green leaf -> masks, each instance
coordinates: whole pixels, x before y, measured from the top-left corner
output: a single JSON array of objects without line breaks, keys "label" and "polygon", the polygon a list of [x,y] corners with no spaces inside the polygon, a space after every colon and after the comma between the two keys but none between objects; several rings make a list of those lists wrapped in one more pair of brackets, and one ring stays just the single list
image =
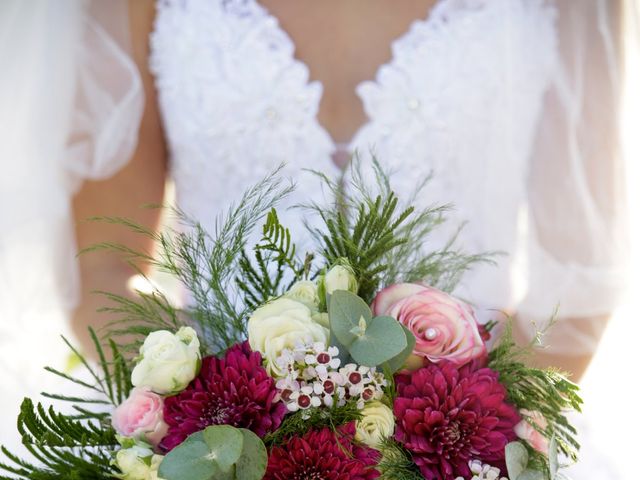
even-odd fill
[{"label": "green leaf", "polygon": [[402,325],[401,325],[404,331],[406,339],[407,344],[404,350],[397,355],[386,362],[386,366],[387,365],[391,373],[394,373],[400,369],[404,364],[406,360],[412,353],[415,347],[416,343],[416,339],[412,332],[408,329]]},{"label": "green leaf", "polygon": [[341,344],[348,348],[358,336],[353,333],[354,329],[359,330],[361,317],[368,323],[372,317],[372,313],[370,307],[358,296],[350,292],[341,290],[336,290],[331,296],[329,304],[329,315],[331,330],[332,333]]},{"label": "green leaf", "polygon": [[231,468],[239,459],[243,451],[244,435],[236,428],[224,425],[206,427],[204,431],[198,432],[190,436],[182,443],[166,455],[159,468],[159,476],[167,480],[216,480],[226,477],[233,479]]},{"label": "green leaf", "polygon": [[553,480],[557,477],[558,473],[559,466],[558,457],[558,448],[557,441],[554,435],[551,439],[549,445],[548,459],[549,461],[549,470],[551,479]]},{"label": "green leaf", "polygon": [[505,457],[509,478],[517,480],[527,467],[529,455],[524,445],[519,442],[511,442],[505,446]]},{"label": "green leaf", "polygon": [[211,450],[204,440],[202,431],[192,435],[166,455],[159,467],[159,476],[166,480],[213,480],[216,473],[217,469],[214,463],[209,457]]},{"label": "green leaf", "polygon": [[539,471],[530,470],[526,470],[520,474],[517,478],[516,480],[545,480],[545,477],[543,473]]},{"label": "green leaf", "polygon": [[386,316],[380,316],[372,319],[363,335],[357,337],[353,342],[349,348],[349,352],[358,364],[373,367],[377,366],[392,359],[397,356],[407,348],[407,338],[402,326],[397,320],[392,317]]},{"label": "green leaf", "polygon": [[244,438],[243,449],[242,454],[236,463],[236,480],[261,480],[266,472],[268,457],[266,447],[260,438],[251,431],[244,429],[239,429]]},{"label": "green leaf", "polygon": [[225,425],[207,427],[203,432],[203,438],[209,447],[211,453],[208,458],[212,459],[215,462],[222,472],[228,472],[231,468],[239,459],[243,451],[244,436],[239,430],[233,427]]}]

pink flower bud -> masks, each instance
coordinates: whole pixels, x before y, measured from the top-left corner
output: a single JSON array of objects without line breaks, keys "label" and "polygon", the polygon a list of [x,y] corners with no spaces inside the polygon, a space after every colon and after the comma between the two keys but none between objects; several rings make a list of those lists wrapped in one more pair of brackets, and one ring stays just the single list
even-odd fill
[{"label": "pink flower bud", "polygon": [[547,422],[543,415],[539,412],[532,412],[525,410],[521,410],[520,412],[523,417],[528,417],[529,420],[524,419],[517,424],[514,428],[516,435],[521,439],[527,442],[537,451],[546,455],[549,447],[548,439],[537,430],[535,428],[530,422],[532,422],[543,430],[547,428]]},{"label": "pink flower bud", "polygon": [[145,440],[155,446],[161,441],[168,431],[168,427],[163,418],[163,411],[164,405],[163,398],[146,387],[137,387],[132,390],[128,399],[117,407],[112,417],[112,424],[115,430],[121,435],[128,437]]}]

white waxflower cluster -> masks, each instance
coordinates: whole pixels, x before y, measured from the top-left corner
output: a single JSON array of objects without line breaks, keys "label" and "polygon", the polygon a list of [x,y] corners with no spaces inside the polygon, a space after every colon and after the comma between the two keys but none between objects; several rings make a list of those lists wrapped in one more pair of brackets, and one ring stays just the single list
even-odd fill
[{"label": "white waxflower cluster", "polygon": [[[471,471],[474,475],[470,480],[508,480],[508,478],[500,476],[500,470],[487,464],[483,464],[480,460],[471,460],[469,463],[469,467]],[[462,477],[458,477],[454,480],[466,480]]]},{"label": "white waxflower cluster", "polygon": [[388,384],[383,375],[374,368],[350,364],[340,367],[339,351],[337,347],[327,347],[321,342],[299,343],[292,349],[284,349],[276,361],[278,368],[286,374],[275,383],[279,393],[277,398],[287,405],[288,410],[294,412],[322,406],[331,407],[335,405],[343,407],[349,399],[356,399],[358,409],[364,408],[366,402],[383,398],[383,388]]}]

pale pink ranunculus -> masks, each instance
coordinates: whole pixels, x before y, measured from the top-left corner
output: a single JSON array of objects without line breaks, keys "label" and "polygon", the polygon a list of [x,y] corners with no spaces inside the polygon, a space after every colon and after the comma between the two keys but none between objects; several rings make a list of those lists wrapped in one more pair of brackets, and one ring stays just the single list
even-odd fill
[{"label": "pale pink ranunculus", "polygon": [[532,422],[540,428],[540,429],[545,430],[547,426],[547,422],[543,415],[539,412],[532,412],[524,409],[519,412],[524,417],[528,417],[529,421],[523,418],[514,428],[516,435],[521,439],[529,443],[532,448],[545,455],[548,453],[549,443],[548,439],[535,428],[530,422]]},{"label": "pale pink ranunculus", "polygon": [[486,346],[480,335],[478,324],[472,309],[469,305],[435,288],[413,283],[401,283],[386,288],[377,294],[372,305],[374,315],[388,315],[395,318],[412,332],[416,338],[416,345],[414,349],[414,356],[407,364],[407,369],[415,369],[422,362],[415,362],[420,358],[426,358],[432,362],[446,360],[461,365],[486,354]]},{"label": "pale pink ranunculus", "polygon": [[145,440],[154,446],[158,444],[167,433],[168,429],[168,425],[164,422],[163,414],[164,404],[163,398],[159,395],[153,392],[147,387],[137,387],[132,390],[128,398],[120,405],[115,410],[112,417],[112,425],[118,434],[128,437]]}]

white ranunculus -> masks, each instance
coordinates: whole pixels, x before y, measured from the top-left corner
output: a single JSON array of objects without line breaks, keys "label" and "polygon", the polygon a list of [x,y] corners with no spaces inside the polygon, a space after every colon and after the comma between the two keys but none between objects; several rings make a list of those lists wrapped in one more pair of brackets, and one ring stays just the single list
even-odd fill
[{"label": "white ranunculus", "polygon": [[200,364],[200,344],[196,333],[191,327],[183,327],[175,334],[167,330],[156,331],[149,334],[141,348],[139,360],[132,373],[132,384],[137,387],[146,386],[156,393],[163,395],[176,393],[182,391],[197,375]]},{"label": "white ranunculus", "polygon": [[387,406],[379,401],[371,401],[361,410],[362,418],[356,422],[356,432],[355,439],[373,448],[378,448],[383,441],[393,435],[395,427],[395,421],[393,411]]},{"label": "white ranunculus", "polygon": [[307,280],[303,280],[295,283],[283,296],[302,303],[314,311],[318,310],[319,302],[318,290],[315,282]]},{"label": "white ranunculus", "polygon": [[337,290],[345,290],[353,293],[357,293],[358,287],[357,281],[351,268],[343,265],[338,264],[331,268],[324,278],[325,288],[327,294],[330,295]]},{"label": "white ranunculus", "polygon": [[123,448],[117,452],[115,463],[122,473],[121,479],[126,480],[162,480],[158,476],[158,469],[163,457],[159,455],[155,455],[151,449],[140,445],[135,445],[129,448]]},{"label": "white ranunculus", "polygon": [[255,351],[261,352],[265,360],[267,369],[272,376],[281,378],[285,374],[278,365],[276,361],[283,349],[293,349],[298,343],[308,343],[321,342],[328,346],[329,334],[328,329],[315,322],[312,317],[312,310],[304,304],[288,298],[281,297],[266,304],[255,311],[248,322],[248,333],[250,346]]}]

